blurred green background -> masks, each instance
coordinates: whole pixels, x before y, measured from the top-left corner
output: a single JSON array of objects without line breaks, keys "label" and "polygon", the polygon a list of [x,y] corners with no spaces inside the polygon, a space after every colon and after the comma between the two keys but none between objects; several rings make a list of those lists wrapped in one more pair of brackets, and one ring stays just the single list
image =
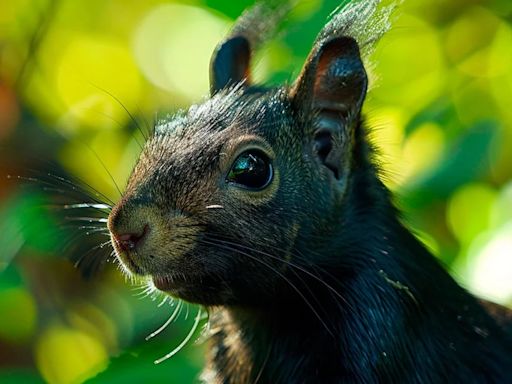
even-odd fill
[{"label": "blurred green background", "polygon": [[[178,346],[193,324],[196,308],[184,308],[178,320],[148,342],[144,338],[163,324],[175,308],[157,295],[145,295],[142,287],[130,286],[112,263],[107,263],[96,275],[86,280],[70,263],[84,255],[92,267],[110,254],[107,237],[93,223],[71,221],[65,217],[82,215],[63,210],[63,204],[91,201],[69,183],[52,175],[79,182],[94,198],[94,190],[115,202],[120,197],[112,179],[122,188],[140,150],[139,146],[155,117],[202,100],[208,92],[208,62],[214,46],[227,32],[233,21],[251,1],[210,0],[170,1],[80,0],[0,0],[0,383],[69,383],[194,382],[202,365],[204,343],[189,343],[179,354],[157,366],[152,362]],[[392,30],[383,38],[368,62],[372,88],[364,109],[380,151],[385,182],[396,193],[407,222],[468,290],[507,305],[512,303],[512,1],[508,0],[409,0],[399,8]],[[339,1],[308,0],[301,2],[286,23],[288,28],[255,57],[255,78],[270,83],[291,82],[298,73],[315,36]],[[85,217],[105,217],[94,210],[86,211]],[[19,180],[17,176],[36,177],[39,181]]]}]

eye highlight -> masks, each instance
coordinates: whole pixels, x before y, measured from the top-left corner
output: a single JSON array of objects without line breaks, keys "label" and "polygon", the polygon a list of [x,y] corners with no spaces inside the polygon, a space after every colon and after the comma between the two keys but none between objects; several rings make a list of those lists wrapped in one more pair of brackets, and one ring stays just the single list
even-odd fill
[{"label": "eye highlight", "polygon": [[268,156],[260,150],[252,149],[240,154],[233,163],[229,172],[226,178],[226,182],[251,190],[260,190],[268,186],[272,180],[273,176],[273,170],[271,162]]}]

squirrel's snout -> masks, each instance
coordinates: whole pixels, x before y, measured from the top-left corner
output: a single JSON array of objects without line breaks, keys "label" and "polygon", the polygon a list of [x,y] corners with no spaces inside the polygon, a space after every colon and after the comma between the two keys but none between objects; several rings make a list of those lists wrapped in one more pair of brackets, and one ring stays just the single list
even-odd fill
[{"label": "squirrel's snout", "polygon": [[151,275],[165,271],[172,265],[174,269],[185,254],[192,251],[196,247],[198,234],[201,230],[197,221],[191,216],[178,211],[162,213],[162,208],[148,203],[142,204],[137,200],[126,196],[111,211],[108,221],[108,227],[117,258],[126,271],[139,275]]},{"label": "squirrel's snout", "polygon": [[[118,256],[124,258],[135,251],[142,252],[146,247],[145,243],[147,243],[152,226],[147,216],[144,208],[122,202],[115,207],[110,214],[108,221],[108,227],[114,247],[117,250]],[[134,263],[138,265],[139,263]]]},{"label": "squirrel's snout", "polygon": [[150,229],[149,224],[145,224],[145,225],[141,233],[117,233],[115,230],[111,232],[115,242],[122,251],[132,251],[137,249],[137,247],[141,245],[147,236]]}]

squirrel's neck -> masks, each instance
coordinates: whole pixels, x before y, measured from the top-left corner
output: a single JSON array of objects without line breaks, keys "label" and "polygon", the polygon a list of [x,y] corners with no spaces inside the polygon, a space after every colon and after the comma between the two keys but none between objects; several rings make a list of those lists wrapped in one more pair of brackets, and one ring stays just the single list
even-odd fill
[{"label": "squirrel's neck", "polygon": [[[205,381],[209,383],[269,383],[330,382],[317,376],[318,372],[334,372],[330,367],[331,363],[325,358],[326,354],[332,357],[339,350],[334,336],[316,322],[311,320],[310,314],[304,314],[301,320],[297,319],[297,309],[285,308],[276,317],[276,312],[267,312],[263,309],[231,308],[216,309],[210,320],[212,333],[209,364],[204,374]],[[335,332],[333,324],[330,324],[330,332]]]}]

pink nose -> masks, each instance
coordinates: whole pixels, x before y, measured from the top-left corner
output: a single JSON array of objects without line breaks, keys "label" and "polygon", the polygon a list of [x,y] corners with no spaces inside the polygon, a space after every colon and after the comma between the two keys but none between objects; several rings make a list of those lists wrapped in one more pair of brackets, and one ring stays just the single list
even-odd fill
[{"label": "pink nose", "polygon": [[131,251],[136,250],[138,246],[142,243],[147,234],[150,228],[147,223],[144,228],[142,233],[138,234],[134,233],[130,233],[118,234],[114,233],[114,238],[118,246],[124,251]]}]

